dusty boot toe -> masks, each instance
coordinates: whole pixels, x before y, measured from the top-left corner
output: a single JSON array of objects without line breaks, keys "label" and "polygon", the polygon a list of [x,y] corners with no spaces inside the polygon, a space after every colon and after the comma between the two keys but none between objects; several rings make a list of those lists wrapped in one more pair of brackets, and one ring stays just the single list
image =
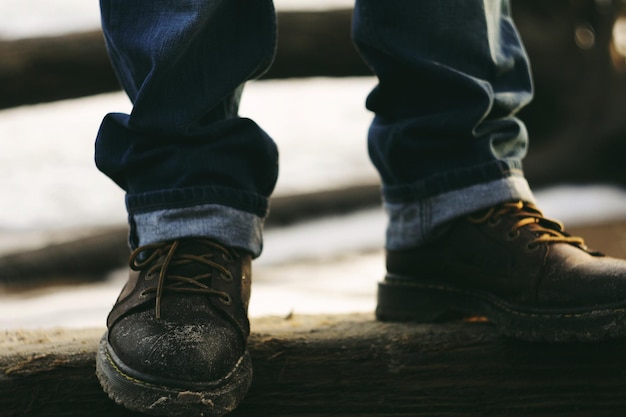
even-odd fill
[{"label": "dusty boot toe", "polygon": [[452,222],[444,235],[435,241],[424,246],[387,252],[387,276],[379,285],[377,315],[380,320],[431,322],[461,315],[476,315],[485,316],[507,335],[524,340],[552,342],[574,340],[591,341],[626,337],[626,261],[607,257],[588,249],[581,238],[570,236],[558,222],[545,218],[542,213],[531,204],[516,202],[498,205]]}]

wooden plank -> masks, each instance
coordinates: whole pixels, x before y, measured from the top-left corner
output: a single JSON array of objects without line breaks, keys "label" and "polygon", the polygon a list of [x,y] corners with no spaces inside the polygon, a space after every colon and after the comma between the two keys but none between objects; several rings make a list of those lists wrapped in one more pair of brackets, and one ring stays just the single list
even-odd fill
[{"label": "wooden plank", "polygon": [[[626,408],[626,341],[607,342],[595,344],[534,344],[518,342],[501,337],[485,322],[460,322],[438,325],[419,325],[378,323],[369,315],[342,316],[295,316],[287,319],[267,318],[254,321],[250,345],[255,367],[255,380],[247,398],[232,415],[236,417],[259,416],[369,416],[569,416],[620,416]],[[3,416],[137,416],[113,404],[102,392],[93,373],[95,349],[102,330],[67,330],[4,332],[0,341],[0,408]]]}]

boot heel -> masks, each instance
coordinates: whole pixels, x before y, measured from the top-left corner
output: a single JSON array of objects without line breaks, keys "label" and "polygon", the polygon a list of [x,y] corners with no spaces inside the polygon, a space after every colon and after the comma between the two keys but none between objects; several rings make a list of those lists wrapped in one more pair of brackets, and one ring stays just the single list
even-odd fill
[{"label": "boot heel", "polygon": [[455,301],[455,294],[439,289],[422,286],[383,281],[379,282],[376,313],[376,319],[383,321],[410,321],[424,323],[437,322],[459,317],[460,313],[453,308],[458,305]]}]

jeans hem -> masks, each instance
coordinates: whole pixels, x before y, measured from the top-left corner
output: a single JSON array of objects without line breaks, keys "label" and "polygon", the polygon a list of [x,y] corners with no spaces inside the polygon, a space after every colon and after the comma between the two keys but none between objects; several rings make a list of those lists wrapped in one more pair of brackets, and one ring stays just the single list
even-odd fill
[{"label": "jeans hem", "polygon": [[390,203],[402,204],[429,199],[433,197],[464,189],[470,188],[475,184],[481,184],[513,177],[523,178],[522,160],[515,158],[497,160],[468,168],[458,168],[452,171],[436,174],[415,183],[399,185],[384,185],[383,190],[384,200]]},{"label": "jeans hem", "polygon": [[197,186],[140,193],[134,194],[130,193],[126,195],[126,205],[128,212],[132,215],[172,209],[185,209],[207,204],[227,206],[237,210],[247,212],[264,219],[268,212],[268,199],[253,193],[221,186],[209,186],[201,187]]},{"label": "jeans hem", "polygon": [[135,248],[143,245],[192,237],[202,237],[210,239],[228,247],[235,248],[249,252],[252,256],[257,257],[261,254],[263,245],[262,234],[264,218],[245,211],[238,210],[231,207],[215,204],[206,204],[191,207],[175,208],[130,214],[129,221],[131,225],[130,242],[131,247]]},{"label": "jeans hem", "polygon": [[386,238],[386,249],[391,250],[405,249],[422,245],[437,237],[441,226],[448,222],[476,211],[509,201],[520,200],[534,204],[535,199],[526,179],[520,176],[511,176],[503,179],[478,184],[411,202],[403,203],[397,203],[385,201],[384,205],[389,219]]}]

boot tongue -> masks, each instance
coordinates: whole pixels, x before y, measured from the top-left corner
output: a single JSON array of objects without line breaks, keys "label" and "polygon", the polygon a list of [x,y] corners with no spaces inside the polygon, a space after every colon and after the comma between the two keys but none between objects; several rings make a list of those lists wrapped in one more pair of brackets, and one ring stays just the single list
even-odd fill
[{"label": "boot tongue", "polygon": [[217,315],[232,321],[246,336],[249,332],[249,322],[247,318],[247,308],[250,295],[250,273],[249,262],[240,261],[238,272],[232,272],[233,262],[239,257],[228,250],[209,241],[182,241],[176,246],[172,248],[174,252],[167,265],[169,253],[165,255],[162,267],[167,268],[160,298],[157,291],[155,310],[158,318],[162,304],[168,311],[178,308],[180,301],[196,305],[197,312],[217,317]]},{"label": "boot tongue", "polygon": [[[215,281],[225,271],[230,274],[223,265],[231,256],[229,252],[214,244],[200,240],[187,241],[182,240],[168,244],[154,244],[136,250],[131,258],[131,271],[129,279],[115,305],[108,317],[107,322],[110,326],[127,314],[138,309],[152,308],[159,316],[162,299],[169,299],[171,295],[172,302],[177,303],[180,298],[188,301],[192,298],[200,300],[224,296],[223,292],[212,288]],[[172,310],[172,303],[168,302],[168,310]],[[182,298],[175,295],[185,295]],[[198,302],[198,305],[207,304]]]},{"label": "boot tongue", "polygon": [[153,269],[153,273],[157,276],[155,310],[158,319],[161,314],[161,306],[163,297],[167,294],[180,293],[195,295],[218,297],[230,297],[226,293],[212,288],[212,282],[220,273],[224,277],[229,276],[230,272],[222,263],[227,260],[230,255],[226,250],[212,243],[198,240],[188,241],[182,240],[173,242],[171,246],[164,249],[158,262]]},{"label": "boot tongue", "polygon": [[198,284],[210,286],[211,280],[215,274],[223,273],[221,269],[226,269],[219,263],[222,259],[217,249],[195,242],[185,241],[181,241],[176,247],[172,248],[174,252],[169,257],[170,253],[166,254],[161,267],[165,269],[165,285],[180,288],[198,288]]}]

